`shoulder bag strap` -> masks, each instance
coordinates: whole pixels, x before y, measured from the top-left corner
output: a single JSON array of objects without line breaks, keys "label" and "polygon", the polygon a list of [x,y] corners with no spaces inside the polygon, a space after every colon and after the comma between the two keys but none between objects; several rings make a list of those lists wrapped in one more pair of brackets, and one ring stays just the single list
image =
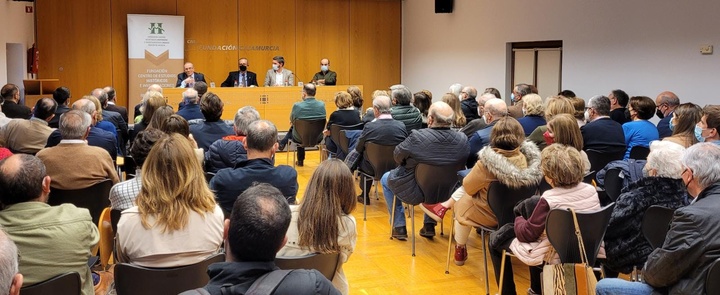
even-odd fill
[{"label": "shoulder bag strap", "polygon": [[272,294],[279,285],[292,270],[276,270],[268,273],[262,276],[255,281],[250,287],[245,294],[250,295],[267,295]]},{"label": "shoulder bag strap", "polygon": [[582,263],[587,264],[588,264],[588,260],[583,241],[580,228],[575,211],[571,208],[568,208],[572,215],[574,224],[576,237],[577,237],[580,254],[582,261]]}]

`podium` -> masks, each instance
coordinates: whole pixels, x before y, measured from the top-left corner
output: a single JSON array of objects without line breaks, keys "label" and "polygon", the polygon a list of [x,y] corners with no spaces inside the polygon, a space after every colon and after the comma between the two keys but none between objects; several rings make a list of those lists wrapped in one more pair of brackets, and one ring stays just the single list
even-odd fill
[{"label": "podium", "polygon": [[23,80],[23,84],[25,89],[25,100],[24,104],[29,107],[33,108],[39,99],[46,97],[52,98],[53,93],[58,86],[59,88],[60,84],[59,79],[35,79],[33,80]]}]

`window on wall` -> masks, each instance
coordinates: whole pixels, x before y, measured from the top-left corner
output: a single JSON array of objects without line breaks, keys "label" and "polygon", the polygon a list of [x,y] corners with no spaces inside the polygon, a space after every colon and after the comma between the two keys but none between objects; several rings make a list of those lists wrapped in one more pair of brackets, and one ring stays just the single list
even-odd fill
[{"label": "window on wall", "polygon": [[510,58],[511,82],[508,89],[510,94],[514,85],[521,83],[533,85],[537,87],[540,96],[544,98],[555,95],[561,91],[562,71],[562,41],[541,41],[537,42],[518,42],[510,44],[511,53]]}]

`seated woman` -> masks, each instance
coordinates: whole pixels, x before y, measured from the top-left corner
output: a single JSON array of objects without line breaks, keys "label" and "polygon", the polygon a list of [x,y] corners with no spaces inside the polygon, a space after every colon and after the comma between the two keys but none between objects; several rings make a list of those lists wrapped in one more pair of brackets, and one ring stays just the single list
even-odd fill
[{"label": "seated woman", "polygon": [[343,294],[349,294],[348,281],[344,274],[342,267],[354,250],[357,237],[355,218],[351,214],[356,205],[355,199],[354,178],[348,167],[341,160],[331,159],[322,162],[315,171],[311,177],[300,205],[291,205],[292,217],[290,226],[287,233],[287,241],[284,247],[277,253],[277,257],[286,256],[301,256],[313,253],[340,253],[342,262],[338,267],[332,283]]},{"label": "seated woman", "polygon": [[164,123],[166,119],[175,113],[172,107],[173,106],[166,105],[161,107],[160,107],[154,112],[152,117],[147,128],[151,128],[160,129]]},{"label": "seated woman", "polygon": [[451,127],[457,129],[461,128],[466,125],[466,118],[462,110],[461,103],[458,97],[451,93],[447,93],[442,96],[441,100],[449,105],[454,111],[455,119]]},{"label": "seated woman", "polygon": [[673,131],[672,135],[663,139],[663,141],[667,141],[675,143],[687,148],[698,142],[697,136],[695,134],[695,127],[701,120],[703,111],[698,105],[691,103],[685,103],[679,105],[673,112],[673,118],[671,119],[669,128]]},{"label": "seated woman", "polygon": [[[559,114],[567,114],[574,115],[575,110],[570,100],[564,97],[560,96],[555,96],[547,98],[544,107],[544,117],[547,122],[551,121],[553,117]],[[547,143],[544,137],[544,134],[547,130],[547,125],[538,126],[527,138],[527,139],[531,141],[537,145],[542,151],[547,145]]]},{"label": "seated woman", "polygon": [[683,167],[680,161],[685,149],[679,145],[664,140],[652,142],[646,164],[643,170],[644,178],[632,183],[622,191],[615,204],[604,239],[607,256],[605,266],[614,271],[625,273],[630,273],[635,265],[641,269],[652,249],[642,232],[641,226],[645,211],[652,205],[657,205],[669,208],[676,209],[685,205],[687,192],[682,180]]},{"label": "seated woman", "polygon": [[490,145],[485,147],[478,153],[479,159],[469,173],[463,180],[463,186],[456,190],[447,201],[436,204],[421,203],[421,209],[437,222],[442,219],[449,208],[455,208],[455,238],[456,242],[454,260],[456,265],[463,265],[467,258],[466,243],[472,228],[465,224],[478,224],[489,227],[497,226],[497,219],[489,206],[487,193],[491,182],[497,181],[512,188],[517,188],[537,185],[543,176],[540,170],[540,152],[536,146],[530,142],[526,142],[522,127],[514,118],[507,116],[498,120],[492,130]]},{"label": "seated woman", "polygon": [[208,188],[201,166],[196,160],[190,142],[184,137],[178,134],[174,134],[157,142],[148,155],[142,167],[142,181],[141,190],[137,197],[135,206],[123,211],[118,224],[117,243],[117,254],[119,262],[127,262],[147,267],[174,267],[194,264],[219,251],[223,240],[223,224],[224,218],[221,208],[216,205],[213,192]]},{"label": "seated woman", "polygon": [[430,106],[432,102],[432,93],[427,90],[423,90],[418,92],[413,95],[413,99],[412,104],[420,111],[422,119],[422,128],[427,128],[427,121],[428,111]]},{"label": "seated woman", "polygon": [[168,105],[162,93],[154,91],[148,91],[144,96],[141,109],[142,114],[135,119],[135,123],[133,129],[129,133],[129,141],[133,142],[136,135],[141,131],[145,130],[148,126],[156,110],[163,106]]},{"label": "seated woman", "polygon": [[359,124],[361,123],[359,110],[353,107],[353,100],[350,94],[344,91],[341,91],[335,94],[335,104],[338,109],[330,114],[326,127],[323,133],[326,136],[325,141],[326,147],[330,153],[338,154],[339,148],[339,144],[332,141],[330,137],[330,125],[336,125],[347,126]]},{"label": "seated woman", "polygon": [[555,143],[557,143],[576,148],[581,153],[581,163],[583,166],[583,173],[586,174],[590,171],[590,163],[587,155],[583,149],[583,140],[581,132],[574,117],[569,114],[560,114],[553,117],[553,119],[547,123],[547,129],[546,134],[544,134],[546,141],[548,145]]},{"label": "seated woman", "polygon": [[[171,114],[163,120],[159,127],[162,131],[169,135],[177,133],[188,139],[193,149],[195,156],[198,160],[201,165],[203,165],[204,157],[204,153],[202,148],[199,148],[197,143],[194,139],[192,135],[189,130],[189,123],[181,115]],[[156,111],[156,116],[158,115]]]},{"label": "seated woman", "polygon": [[644,96],[636,96],[629,99],[628,109],[631,121],[624,124],[622,126],[624,132],[626,145],[627,146],[626,153],[623,159],[625,160],[629,158],[631,149],[636,146],[649,147],[650,142],[659,139],[659,134],[656,126],[648,120],[654,116],[656,108],[655,102],[651,98]]},{"label": "seated woman", "polygon": [[[545,222],[550,210],[560,208],[571,208],[579,212],[593,212],[601,209],[600,203],[597,192],[593,186],[582,182],[584,176],[581,157],[579,152],[575,147],[559,144],[551,144],[543,150],[541,156],[541,168],[545,178],[552,188],[543,193],[529,218],[516,217],[514,225],[515,238],[510,245],[509,248],[516,257],[530,267],[530,289],[527,294],[541,294],[540,277],[543,261],[551,246],[545,234]],[[502,294],[515,294],[515,287],[512,277],[511,263],[507,259],[505,269]],[[502,252],[498,249],[491,249],[491,258],[498,278]],[[558,263],[558,259],[554,257],[547,263]]]},{"label": "seated woman", "polygon": [[356,85],[352,85],[347,88],[347,92],[351,95],[353,103],[354,108],[358,110],[362,110],[363,108],[363,103],[364,101],[362,96],[362,92],[359,87],[355,86]]},{"label": "seated woman", "polygon": [[528,94],[522,98],[524,116],[518,119],[518,122],[522,125],[525,135],[525,136],[529,136],[537,127],[542,126],[547,124],[544,117],[544,108],[542,99],[539,95],[535,94]]}]

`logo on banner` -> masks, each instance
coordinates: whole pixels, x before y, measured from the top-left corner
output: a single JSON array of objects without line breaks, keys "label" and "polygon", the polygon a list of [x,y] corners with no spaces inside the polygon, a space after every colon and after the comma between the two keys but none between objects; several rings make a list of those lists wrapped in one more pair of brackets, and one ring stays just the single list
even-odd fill
[{"label": "logo on banner", "polygon": [[150,23],[150,29],[149,27],[150,33],[151,34],[163,34],[165,30],[165,29],[162,28],[163,23]]}]

